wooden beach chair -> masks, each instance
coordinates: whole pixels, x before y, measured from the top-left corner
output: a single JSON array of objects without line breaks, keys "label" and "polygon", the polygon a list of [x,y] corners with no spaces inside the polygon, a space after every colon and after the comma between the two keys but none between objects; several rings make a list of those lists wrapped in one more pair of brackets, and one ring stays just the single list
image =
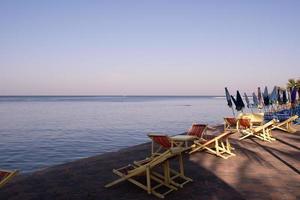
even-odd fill
[{"label": "wooden beach chair", "polygon": [[209,128],[207,124],[192,124],[192,127],[187,131],[187,135],[188,135],[195,138],[203,138],[204,135],[207,129]]},{"label": "wooden beach chair", "polygon": [[238,120],[234,117],[227,117],[225,118],[224,119],[224,131],[237,131],[238,129],[238,122],[237,124]]},{"label": "wooden beach chair", "polygon": [[249,119],[251,120],[252,126],[259,126],[263,124],[264,124],[264,113],[241,113],[238,117],[238,119],[245,119],[243,118]]},{"label": "wooden beach chair", "polygon": [[17,175],[18,171],[16,170],[8,170],[0,169],[0,189],[3,186],[11,179],[15,176]]},{"label": "wooden beach chair", "polygon": [[[149,134],[149,137],[152,139],[151,156],[145,159],[138,161],[134,161],[134,163],[118,169],[113,169],[113,173],[121,177],[120,178],[104,186],[107,188],[119,183],[127,180],[130,182],[147,191],[148,194],[152,194],[160,198],[164,198],[167,194],[173,191],[177,190],[177,187],[181,187],[188,182],[193,180],[184,175],[182,156],[182,154],[186,149],[182,147],[172,147],[172,143],[170,139],[167,135],[160,134]],[[170,168],[169,160],[176,157],[179,157],[179,165],[180,169],[179,172]],[[144,175],[146,179],[146,183],[140,181],[140,175]],[[157,168],[162,166],[163,170],[162,174],[156,171]],[[154,143],[161,145],[161,147],[155,150]],[[184,182],[176,182],[174,181],[179,178],[184,179]]]},{"label": "wooden beach chair", "polygon": [[282,122],[276,123],[273,125],[272,129],[277,129],[290,133],[294,133],[298,130],[292,127],[293,120],[294,121],[299,118],[297,117],[299,116],[295,115],[286,120]]},{"label": "wooden beach chair", "polygon": [[172,141],[168,135],[167,134],[155,133],[152,133],[148,134],[148,136],[151,140],[151,156],[154,156],[159,155],[166,150],[170,149],[171,148],[175,145],[176,147],[176,144],[172,142]]},{"label": "wooden beach chair", "polygon": [[185,147],[188,148],[190,147],[189,142],[194,142],[192,141],[202,139],[206,132],[206,130],[210,129],[214,129],[205,124],[192,124],[191,128],[189,128],[185,135],[179,135],[173,136],[172,135],[171,140],[173,144],[174,145],[179,146],[183,146],[184,143],[185,145]]},{"label": "wooden beach chair", "polygon": [[276,140],[271,134],[271,129],[274,124],[275,124],[275,120],[272,120],[260,126],[258,126],[254,127],[251,122],[251,119],[243,118],[244,119],[239,119],[239,127],[240,127],[239,131],[243,136],[238,139],[241,140],[242,140],[251,136],[257,137],[258,138],[264,141],[266,141],[270,142]]},{"label": "wooden beach chair", "polygon": [[232,148],[230,143],[229,142],[229,136],[233,133],[230,131],[226,131],[216,136],[212,136],[210,139],[206,140],[198,140],[194,141],[194,145],[192,145],[192,149],[189,153],[191,154],[196,152],[205,150],[211,153],[224,159],[227,159],[232,156],[236,156],[235,155],[231,150],[234,148]]},{"label": "wooden beach chair", "polygon": [[[110,187],[124,181],[128,181],[143,189],[147,191],[148,194],[152,194],[160,198],[164,198],[167,194],[173,191],[177,190],[177,187],[172,184],[172,180],[170,175],[171,171],[169,165],[167,161],[171,158],[175,157],[181,154],[183,149],[178,147],[176,148],[171,148],[167,150],[159,155],[152,157],[146,161],[142,162],[136,162],[132,164],[122,167],[118,169],[113,169],[113,173],[121,177],[120,178],[112,182],[105,185],[106,188]],[[154,173],[154,168],[159,166],[163,166],[163,175],[157,176],[158,173]],[[145,176],[146,182],[140,180],[141,176]]]},{"label": "wooden beach chair", "polygon": [[[184,172],[183,157],[182,153],[186,152],[189,148],[190,147],[181,147],[183,146],[181,142],[174,141],[167,135],[165,134],[151,133],[147,135],[151,138],[152,142],[151,149],[151,157],[140,161],[137,161],[133,162],[137,165],[138,165],[142,164],[151,160],[155,157],[161,154],[162,150],[164,151],[175,147],[176,148],[181,148],[183,152],[177,155],[179,163],[179,170],[175,170],[169,167],[169,160],[167,160],[164,164],[168,165],[165,167],[170,169],[170,182],[174,185],[178,187],[182,187],[187,183],[192,181],[192,179],[186,176]],[[155,175],[161,177],[159,178],[163,178],[161,175],[156,172],[153,172]]]}]

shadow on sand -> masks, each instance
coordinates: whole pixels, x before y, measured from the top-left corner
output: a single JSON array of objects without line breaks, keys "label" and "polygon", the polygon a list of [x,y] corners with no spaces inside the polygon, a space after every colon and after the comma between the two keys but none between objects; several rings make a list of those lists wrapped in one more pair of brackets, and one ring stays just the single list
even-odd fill
[{"label": "shadow on sand", "polygon": [[[299,147],[296,145],[300,137],[299,132],[292,136],[280,134],[279,140],[271,143],[264,143],[255,139],[249,139],[240,141],[236,138],[232,138],[232,142],[237,156],[224,160],[207,153],[200,152],[190,155],[186,154],[184,159],[186,175],[195,181],[188,184],[183,188],[166,196],[166,199],[178,200],[187,199],[191,200],[208,199],[290,199],[297,199],[300,195],[299,189],[300,185],[299,166]],[[141,159],[145,158],[150,151],[150,144],[148,143],[117,151],[56,166],[30,174],[21,175],[8,184],[0,190],[0,199],[20,199],[24,200],[35,199],[49,200],[56,199],[68,199],[72,200],[81,199],[99,199],[103,200],[120,199],[141,199],[145,200],[150,199],[157,199],[155,196],[149,195],[143,190],[128,182],[123,182],[109,189],[103,188],[105,184],[117,178],[112,172],[112,168],[117,168]]]}]

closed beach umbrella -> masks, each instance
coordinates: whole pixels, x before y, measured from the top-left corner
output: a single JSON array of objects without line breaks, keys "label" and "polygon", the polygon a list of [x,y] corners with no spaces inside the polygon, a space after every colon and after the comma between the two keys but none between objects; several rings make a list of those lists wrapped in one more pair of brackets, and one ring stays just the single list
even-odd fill
[{"label": "closed beach umbrella", "polygon": [[263,101],[260,87],[258,87],[258,96],[257,94],[258,98],[258,102],[260,106],[261,105],[263,104]]},{"label": "closed beach umbrella", "polygon": [[239,92],[240,91],[237,91],[236,98],[236,100],[232,95],[231,97],[236,107],[237,112],[238,111],[242,111],[245,106],[241,96]]},{"label": "closed beach umbrella", "polygon": [[273,90],[270,96],[270,103],[272,104],[276,103],[277,99],[277,88],[278,87],[274,86]]},{"label": "closed beach umbrella", "polygon": [[230,108],[232,108],[232,103],[230,94],[227,88],[228,87],[225,87],[225,91],[227,103]]},{"label": "closed beach umbrella", "polygon": [[291,93],[291,103],[294,104],[296,103],[296,101],[297,89],[298,88],[294,87]]},{"label": "closed beach umbrella", "polygon": [[248,108],[250,108],[250,102],[248,97],[246,93],[244,93],[245,100]]},{"label": "closed beach umbrella", "polygon": [[242,110],[245,106],[245,105],[239,92],[240,91],[237,91],[237,95],[236,98],[238,99],[236,99],[239,104],[242,108]]},{"label": "closed beach umbrella", "polygon": [[270,102],[269,104],[269,96],[267,86],[265,86],[264,93],[263,94],[263,98],[264,104],[265,106],[269,106]]},{"label": "closed beach umbrella", "polygon": [[277,95],[277,100],[280,105],[282,104],[281,93],[280,94],[280,89],[276,90],[279,91],[277,93],[278,97]]},{"label": "closed beach umbrella", "polygon": [[259,103],[258,100],[258,99],[255,93],[253,91],[252,95],[253,99],[253,104],[256,108],[257,107]]},{"label": "closed beach umbrella", "polygon": [[288,90],[287,89],[287,94],[288,102],[291,102],[291,95],[292,89]]},{"label": "closed beach umbrella", "polygon": [[251,106],[250,101],[246,93],[244,93],[246,102],[247,103],[247,107],[250,108],[252,113],[253,113],[252,107]]},{"label": "closed beach umbrella", "polygon": [[283,93],[282,103],[285,104],[287,103],[287,97],[286,90],[284,90]]},{"label": "closed beach umbrella", "polygon": [[234,110],[232,105],[234,105],[232,103],[230,94],[226,86],[225,88],[225,92],[226,96],[227,104],[232,110],[234,117],[235,115]]}]

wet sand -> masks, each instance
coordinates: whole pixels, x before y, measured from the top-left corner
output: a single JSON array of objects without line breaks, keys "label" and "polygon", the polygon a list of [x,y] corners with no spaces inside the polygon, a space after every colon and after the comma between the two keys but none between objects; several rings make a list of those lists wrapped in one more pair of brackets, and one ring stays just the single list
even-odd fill
[{"label": "wet sand", "polygon": [[[188,184],[183,188],[166,196],[166,199],[178,200],[187,199],[283,199],[293,200],[300,199],[300,127],[298,127],[298,132],[294,134],[290,134],[279,131],[273,131],[273,135],[277,138],[277,141],[271,143],[263,142],[257,139],[248,139],[241,141],[237,141],[238,135],[233,135],[231,141],[235,150],[236,156],[225,160],[204,152],[200,152],[190,155],[186,154],[184,160],[186,175],[192,178],[194,181]],[[110,188],[104,188],[105,184],[117,178],[112,172],[112,168],[117,168],[131,163],[135,160],[143,159],[150,154],[150,143],[147,143],[113,152],[104,154],[60,165],[55,166],[29,174],[22,174],[16,177],[4,187],[0,189],[0,199],[24,200],[65,199],[75,200],[80,199],[94,199],[105,200],[116,199],[120,200],[125,199],[139,200],[154,199],[159,199],[152,195],[149,195],[143,190],[128,182],[123,182]]]}]

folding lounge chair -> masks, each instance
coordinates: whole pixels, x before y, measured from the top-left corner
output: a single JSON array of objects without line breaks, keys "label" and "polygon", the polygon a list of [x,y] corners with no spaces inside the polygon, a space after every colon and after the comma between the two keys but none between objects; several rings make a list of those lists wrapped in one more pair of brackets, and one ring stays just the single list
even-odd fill
[{"label": "folding lounge chair", "polygon": [[[185,176],[184,171],[183,161],[182,154],[183,153],[189,149],[189,147],[182,147],[182,144],[172,140],[168,135],[155,133],[151,133],[147,135],[151,138],[152,142],[151,153],[151,157],[140,161],[135,161],[134,164],[139,165],[153,159],[155,157],[161,154],[161,152],[169,149],[176,148],[180,148],[183,152],[177,155],[179,163],[179,170],[177,171],[169,167],[169,160],[167,160],[165,164],[167,165],[170,170],[170,181],[174,186],[178,187],[182,187],[187,183],[192,181],[192,179],[188,177]],[[156,175],[162,178],[162,176],[155,172],[152,172]],[[179,179],[181,179],[180,183]]]},{"label": "folding lounge chair", "polygon": [[229,136],[233,133],[230,131],[226,131],[222,133],[216,136],[215,136],[208,140],[198,140],[194,141],[194,145],[192,145],[192,149],[189,153],[191,154],[196,152],[206,150],[211,153],[224,159],[226,159],[232,156],[235,156],[235,154],[231,152],[232,148],[229,142]]},{"label": "folding lounge chair", "polygon": [[292,127],[293,120],[294,121],[299,118],[297,117],[299,116],[295,115],[286,120],[282,122],[276,123],[273,125],[272,129],[277,129],[290,133],[294,133],[298,130]]},{"label": "folding lounge chair", "polygon": [[185,135],[180,135],[172,136],[171,138],[173,146],[185,146],[185,148],[189,148],[190,145],[187,143],[192,142],[195,140],[203,139],[204,134],[205,134],[207,129],[216,129],[205,124],[192,124],[192,127],[188,129],[188,130]]},{"label": "folding lounge chair", "polygon": [[208,128],[209,128],[207,124],[192,124],[192,127],[188,130],[187,135],[188,135],[195,138],[203,138],[204,134]]},{"label": "folding lounge chair", "polygon": [[264,113],[241,113],[238,117],[238,119],[242,119],[247,118],[245,119],[250,119],[253,126],[259,126],[264,124]]},{"label": "folding lounge chair", "polygon": [[[192,180],[185,176],[183,172],[182,154],[186,149],[179,147],[175,147],[173,149],[170,141],[168,136],[157,136],[155,140],[156,141],[163,145],[158,151],[154,151],[152,146],[152,150],[153,154],[150,157],[140,161],[135,161],[134,164],[123,167],[118,169],[114,169],[113,173],[121,177],[120,178],[104,186],[107,188],[126,180],[132,183],[145,190],[150,194],[152,194],[160,198],[164,198],[167,194],[177,189],[176,185],[181,187],[186,183],[177,184],[174,179],[179,177],[185,179],[187,183]],[[179,173],[174,170],[170,168],[169,159],[173,158],[179,156],[180,166],[180,172]],[[163,167],[163,175],[159,174],[160,173],[153,171],[156,169],[153,169],[161,166]],[[146,175],[146,184],[140,181],[138,176],[142,175]],[[163,152],[160,152],[163,148],[168,149]],[[165,192],[159,192],[163,189],[160,188],[165,188]],[[171,174],[176,174],[175,176],[171,176]],[[156,182],[156,185],[152,184]]]},{"label": "folding lounge chair", "polygon": [[239,119],[239,125],[240,129],[239,130],[242,135],[243,133],[243,136],[238,139],[241,140],[242,140],[251,136],[257,137],[258,138],[264,141],[266,141],[270,142],[276,140],[271,134],[271,129],[274,124],[275,124],[275,120],[272,120],[260,126],[254,127],[253,126],[251,122],[251,119],[243,118],[245,119]]},{"label": "folding lounge chair", "polygon": [[208,130],[218,130],[214,127],[212,127],[206,124],[192,124],[192,127],[188,130],[187,135],[188,136],[189,136],[197,140],[202,139],[200,140],[205,140],[205,137]]},{"label": "folding lounge chair", "polygon": [[6,170],[0,169],[0,187],[4,186],[8,181],[16,175],[17,175],[18,171],[16,170],[10,171],[12,170]]},{"label": "folding lounge chair", "polygon": [[[148,194],[152,194],[160,198],[164,198],[165,195],[177,189],[176,187],[168,183],[169,179],[168,175],[169,169],[164,169],[165,174],[164,179],[159,178],[152,173],[154,167],[161,165],[169,159],[179,154],[182,151],[177,148],[175,149],[170,149],[159,155],[155,157],[145,164],[141,164],[140,166],[134,165],[129,165],[122,167],[118,169],[113,169],[113,173],[121,177],[120,178],[110,183],[105,185],[106,188],[110,187],[119,183],[127,180],[130,182],[147,191]],[[146,184],[142,182],[138,179],[142,175],[146,175]],[[163,187],[168,189],[163,193],[159,193],[158,189]],[[155,181],[156,185],[154,187],[153,184]]]},{"label": "folding lounge chair", "polygon": [[236,118],[232,117],[227,117],[225,118],[224,119],[224,131],[237,131],[238,129],[237,123],[238,121]]}]

